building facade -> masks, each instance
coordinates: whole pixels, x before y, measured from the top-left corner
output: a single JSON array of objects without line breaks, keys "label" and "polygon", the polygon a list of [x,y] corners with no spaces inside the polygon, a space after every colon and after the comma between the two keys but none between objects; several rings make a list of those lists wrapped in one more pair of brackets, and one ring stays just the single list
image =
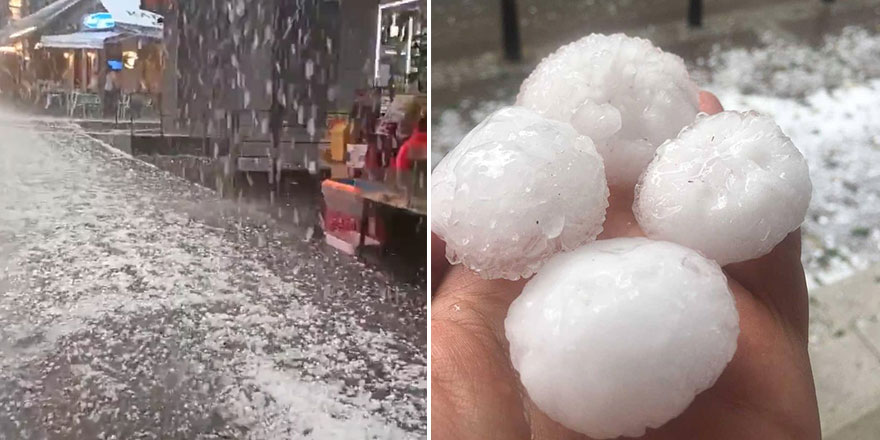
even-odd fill
[{"label": "building facade", "polygon": [[336,1],[312,0],[244,0],[237,2],[180,2],[170,5],[166,11],[165,42],[167,57],[163,103],[163,114],[180,129],[217,135],[227,128],[230,115],[235,115],[252,136],[269,135],[274,127],[285,126],[292,136],[320,137],[326,112],[335,107],[339,45],[340,3]]}]

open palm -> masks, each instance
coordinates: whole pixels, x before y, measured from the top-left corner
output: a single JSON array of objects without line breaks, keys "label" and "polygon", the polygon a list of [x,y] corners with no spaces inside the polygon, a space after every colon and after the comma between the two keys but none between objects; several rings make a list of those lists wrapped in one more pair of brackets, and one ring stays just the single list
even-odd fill
[{"label": "open palm", "polygon": [[[807,349],[808,297],[800,255],[800,230],[792,233],[769,254],[758,259],[724,267],[739,311],[741,331],[735,355],[714,386],[700,394],[683,414],[658,429],[648,431],[644,439],[820,439],[817,404]],[[449,267],[443,256],[443,242],[434,236],[432,255],[433,294],[431,324],[432,439],[582,439],[586,437],[565,428],[547,417],[528,399],[509,360],[503,322],[512,301],[520,294],[526,281],[484,280],[463,266]],[[632,195],[613,191],[601,239],[643,235],[632,215]],[[703,92],[701,96],[701,110],[708,113],[721,112],[721,106],[713,95]]]}]

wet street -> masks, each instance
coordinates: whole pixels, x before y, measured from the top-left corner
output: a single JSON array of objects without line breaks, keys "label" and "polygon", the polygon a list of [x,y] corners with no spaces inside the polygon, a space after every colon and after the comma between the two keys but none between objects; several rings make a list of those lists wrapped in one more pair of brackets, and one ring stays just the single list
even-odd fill
[{"label": "wet street", "polygon": [[427,432],[425,301],[421,288],[392,282],[389,276],[327,249],[308,227],[282,223],[256,209],[219,197],[216,193],[116,151],[92,139],[74,124],[0,116],[0,439],[141,439],[422,438]]}]

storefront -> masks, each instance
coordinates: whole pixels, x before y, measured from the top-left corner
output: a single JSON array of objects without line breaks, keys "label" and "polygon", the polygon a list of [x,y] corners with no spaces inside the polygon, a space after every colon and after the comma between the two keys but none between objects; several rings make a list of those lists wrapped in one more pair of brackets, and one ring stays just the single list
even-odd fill
[{"label": "storefront", "polygon": [[36,77],[40,83],[55,89],[89,91],[97,93],[100,89],[100,79],[103,72],[101,62],[105,48],[109,41],[121,37],[119,33],[112,31],[101,31],[99,32],[80,32],[69,34],[43,36],[36,47],[34,67],[36,71]]},{"label": "storefront", "polygon": [[17,102],[21,99],[20,95],[22,88],[23,77],[25,61],[20,47],[12,46],[4,46],[0,48],[0,98],[7,102]]},{"label": "storefront", "polygon": [[124,3],[116,0],[60,0],[0,30],[0,39],[11,48],[18,48],[23,62],[23,79],[20,83],[24,99],[53,112],[73,114],[78,102],[84,115],[95,116],[108,94],[127,106],[131,100],[129,95],[140,94],[148,98],[137,100],[149,102],[160,89],[162,73],[162,19],[151,12],[125,9]]},{"label": "storefront", "polygon": [[331,131],[328,159],[333,179],[323,182],[327,243],[346,252],[362,251],[365,247],[378,246],[383,250],[405,248],[404,242],[425,232],[427,165],[427,137],[425,120],[427,112],[427,3],[423,0],[382,1],[377,7],[371,84],[373,88],[357,90],[347,122],[337,118]]},{"label": "storefront", "polygon": [[427,92],[427,3],[423,0],[399,0],[382,2],[379,6],[377,18],[376,41],[374,65],[374,85],[381,87],[395,87],[398,91],[414,94]]}]

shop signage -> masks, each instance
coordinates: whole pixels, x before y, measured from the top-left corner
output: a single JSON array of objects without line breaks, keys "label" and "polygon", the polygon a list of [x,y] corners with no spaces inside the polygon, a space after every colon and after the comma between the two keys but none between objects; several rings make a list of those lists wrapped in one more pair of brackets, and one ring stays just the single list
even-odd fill
[{"label": "shop signage", "polygon": [[113,17],[110,13],[94,13],[86,16],[83,20],[83,24],[86,29],[93,30],[107,30],[115,28],[116,23]]},{"label": "shop signage", "polygon": [[116,22],[125,25],[131,25],[146,28],[163,30],[163,17],[158,14],[140,9],[140,0],[101,0],[102,5],[111,13]]}]

